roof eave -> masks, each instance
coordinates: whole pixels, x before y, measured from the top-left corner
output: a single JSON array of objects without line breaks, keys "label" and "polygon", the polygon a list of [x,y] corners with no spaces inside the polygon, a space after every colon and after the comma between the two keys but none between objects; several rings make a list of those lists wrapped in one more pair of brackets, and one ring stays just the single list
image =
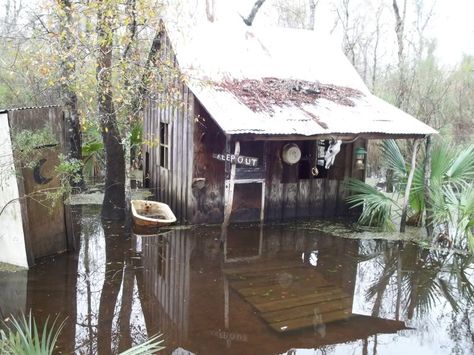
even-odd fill
[{"label": "roof eave", "polygon": [[360,138],[365,139],[423,139],[430,135],[434,134],[436,133],[428,134],[400,134],[378,133],[369,133],[351,134],[345,133],[343,134],[339,133],[315,135],[309,136],[293,134],[287,134],[275,135],[252,133],[238,133],[234,132],[230,133],[225,132],[225,133],[239,138],[243,140],[256,141],[266,140],[281,141],[286,141],[290,140],[295,141],[299,141],[331,139],[332,138],[347,141]]}]

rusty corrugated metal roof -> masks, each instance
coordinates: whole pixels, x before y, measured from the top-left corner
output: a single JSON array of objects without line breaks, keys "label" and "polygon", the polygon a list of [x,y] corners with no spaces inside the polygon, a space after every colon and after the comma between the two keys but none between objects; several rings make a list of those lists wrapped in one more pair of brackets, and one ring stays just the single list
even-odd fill
[{"label": "rusty corrugated metal roof", "polygon": [[[206,23],[184,32],[167,29],[181,70],[187,77],[189,87],[225,133],[231,134],[296,135],[308,136],[321,135],[347,135],[376,133],[403,136],[425,135],[437,133],[434,129],[395,107],[371,94],[354,68],[341,51],[329,38],[311,31],[277,28],[251,28],[234,23],[230,26]],[[350,98],[352,105],[346,105],[321,97],[309,102],[295,104],[289,100],[264,109],[257,110],[247,104],[234,92],[220,84],[233,80],[262,80],[269,77],[287,80],[303,80],[307,82],[357,90],[360,95]],[[255,100],[263,100],[257,96]]]}]

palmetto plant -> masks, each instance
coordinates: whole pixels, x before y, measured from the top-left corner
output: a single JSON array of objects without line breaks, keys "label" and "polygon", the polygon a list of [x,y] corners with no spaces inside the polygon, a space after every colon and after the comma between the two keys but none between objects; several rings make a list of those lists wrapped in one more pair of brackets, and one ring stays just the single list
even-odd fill
[{"label": "palmetto plant", "polygon": [[[474,145],[462,147],[440,141],[433,147],[431,163],[431,169],[429,195],[431,210],[433,214],[433,225],[441,232],[448,234],[453,241],[460,247],[469,246],[470,250],[474,252]],[[393,229],[393,218],[401,211],[396,197],[391,197],[360,181],[351,180],[346,184],[351,193],[347,200],[353,207],[362,206],[362,213],[359,220],[361,224],[374,226],[387,230]],[[394,140],[384,140],[381,146],[381,150],[386,167],[394,171],[395,189],[399,193],[405,189],[408,173],[407,165],[399,147]],[[410,196],[411,215],[413,220],[420,220],[425,208],[424,179],[422,163],[415,170]]]},{"label": "palmetto plant", "polygon": [[379,191],[373,187],[359,180],[351,179],[346,184],[347,188],[351,191],[351,195],[346,199],[352,207],[362,207],[362,211],[359,219],[359,223],[366,226],[377,227],[383,230],[390,231],[394,230],[395,226],[392,220],[392,211],[395,209],[400,210],[400,207],[395,200],[384,193]]},{"label": "palmetto plant", "polygon": [[[55,350],[57,341],[64,326],[65,322],[59,322],[57,316],[51,324],[48,317],[41,331],[39,331],[35,320],[30,311],[29,316],[21,315],[19,318],[11,317],[9,323],[4,329],[0,330],[0,354],[5,355],[52,355]],[[157,335],[152,337],[147,341],[121,353],[120,355],[138,355],[153,354],[163,349],[161,335]]]},{"label": "palmetto plant", "polygon": [[349,179],[345,185],[351,193],[347,199],[352,208],[357,207],[362,207],[362,211],[358,221],[362,225],[375,227],[385,231],[391,231],[395,230],[394,217],[401,214],[401,207],[397,201],[397,196],[398,192],[403,190],[407,175],[406,164],[399,147],[394,140],[384,140],[380,147],[386,167],[394,172],[394,184],[396,192],[393,197],[378,190],[362,181],[354,179]]},{"label": "palmetto plant", "polygon": [[64,326],[64,321],[59,323],[57,318],[49,325],[49,319],[47,319],[41,331],[39,331],[36,322],[30,313],[28,316],[22,315],[18,319],[11,317],[11,325],[5,330],[0,330],[0,349],[2,354],[29,355],[48,355],[53,354],[58,337]]},{"label": "palmetto plant", "polygon": [[98,140],[93,140],[86,143],[82,146],[83,164],[83,174],[87,179],[92,179],[99,175],[103,172],[105,168],[104,147],[103,143]]}]

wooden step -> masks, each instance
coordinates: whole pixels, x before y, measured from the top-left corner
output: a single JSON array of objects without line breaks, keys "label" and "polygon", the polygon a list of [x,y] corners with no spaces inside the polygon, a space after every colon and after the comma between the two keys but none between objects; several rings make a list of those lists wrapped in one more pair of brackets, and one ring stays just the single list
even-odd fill
[{"label": "wooden step", "polygon": [[321,277],[316,275],[313,277],[300,278],[292,277],[287,280],[279,278],[270,281],[260,286],[250,285],[246,287],[236,287],[234,283],[231,283],[231,286],[244,296],[248,296],[261,294],[265,293],[271,289],[276,290],[281,290],[288,291],[301,289],[305,289],[311,292],[316,290],[319,288],[326,288],[332,285]]},{"label": "wooden step", "polygon": [[314,287],[309,288],[299,287],[294,287],[286,289],[278,288],[273,289],[269,289],[266,293],[255,295],[248,295],[243,297],[248,301],[252,303],[264,303],[268,302],[295,298],[306,297],[312,295],[321,294],[325,294],[329,293],[334,294],[341,292],[339,288],[333,285],[328,285],[328,286],[313,288]]},{"label": "wooden step", "polygon": [[290,297],[283,299],[279,299],[267,301],[263,300],[256,302],[251,298],[247,298],[247,301],[252,304],[255,308],[261,312],[267,312],[284,309],[288,309],[300,306],[308,305],[322,302],[335,300],[340,299],[347,297],[348,296],[339,289],[332,288],[327,290],[304,295],[296,297]]},{"label": "wooden step", "polygon": [[351,312],[352,308],[352,298],[348,297],[338,299],[310,304],[289,309],[285,309],[261,313],[262,318],[268,323],[273,323],[296,319],[308,316],[314,316],[321,315],[339,310],[343,310]]},{"label": "wooden step", "polygon": [[269,326],[276,331],[281,333],[304,328],[318,326],[318,325],[335,321],[348,319],[351,315],[351,311],[349,309],[345,310],[339,310],[331,312],[326,313],[321,315],[311,315],[285,321],[269,323]]},{"label": "wooden step", "polygon": [[261,277],[250,278],[244,280],[238,279],[234,280],[230,280],[233,288],[237,289],[242,290],[246,288],[266,286],[279,285],[283,281],[285,277],[289,276],[292,283],[298,281],[307,279],[307,280],[311,279],[317,281],[319,285],[323,285],[330,284],[326,280],[318,271],[314,270],[309,270],[305,268],[294,268],[280,271],[275,273],[262,275]]}]

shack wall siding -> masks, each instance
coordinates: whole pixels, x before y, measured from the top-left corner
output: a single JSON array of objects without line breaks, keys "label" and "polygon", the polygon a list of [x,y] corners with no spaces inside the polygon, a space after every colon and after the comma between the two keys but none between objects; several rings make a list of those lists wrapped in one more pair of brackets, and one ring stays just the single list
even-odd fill
[{"label": "shack wall siding", "polygon": [[282,183],[284,164],[279,156],[282,148],[287,142],[269,142],[268,154],[266,155],[268,168],[267,177],[268,186],[266,194],[266,221],[282,220],[286,219],[311,217],[328,218],[347,215],[348,211],[346,200],[347,193],[343,185],[346,178],[351,177],[363,179],[364,171],[358,171],[354,169],[353,154],[354,146],[366,146],[366,140],[359,140],[354,143],[344,144],[336,158],[334,166],[329,169],[327,178],[319,178],[299,179],[295,182]]},{"label": "shack wall siding", "polygon": [[[193,203],[190,198],[191,187],[189,182],[193,167],[193,161],[192,157],[193,145],[192,135],[193,129],[193,108],[189,105],[193,105],[192,93],[181,83],[179,93],[179,100],[174,99],[171,105],[171,96],[165,93],[157,95],[157,99],[148,101],[144,114],[145,140],[150,142],[144,146],[144,150],[150,154],[150,179],[154,194],[157,200],[168,204],[177,217],[180,223],[189,222],[189,205]],[[168,167],[163,167],[160,158],[160,123],[168,123]]]},{"label": "shack wall siding", "polygon": [[[164,85],[155,85],[152,91],[153,96],[147,100],[147,105],[144,111],[144,132],[145,140],[149,142],[142,147],[144,151],[149,153],[150,161],[148,168],[150,172],[150,184],[156,199],[169,205],[180,223],[189,223],[193,201],[191,197],[191,185],[193,166],[193,157],[194,97],[185,84],[181,82],[177,74],[178,66],[168,37],[163,34],[160,55],[162,62],[174,64],[162,73],[160,79]],[[160,122],[168,125],[168,137],[167,142],[160,142]],[[161,160],[160,143],[168,144],[166,164]],[[159,89],[160,86],[167,89]]]}]

